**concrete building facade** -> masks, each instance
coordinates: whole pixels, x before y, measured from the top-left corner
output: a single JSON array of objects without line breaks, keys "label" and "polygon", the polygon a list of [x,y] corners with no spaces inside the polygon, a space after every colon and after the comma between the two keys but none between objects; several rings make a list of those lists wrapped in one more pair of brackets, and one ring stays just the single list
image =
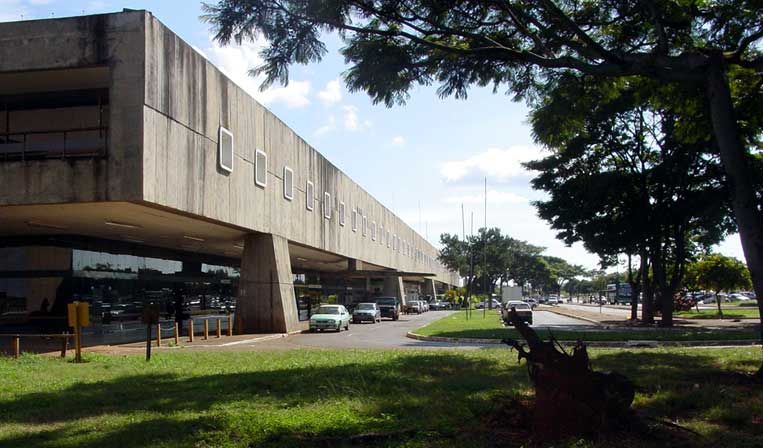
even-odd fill
[{"label": "concrete building facade", "polygon": [[[228,283],[209,281],[234,271],[236,278],[236,324],[241,332],[286,332],[304,328],[295,283],[308,285],[312,277],[343,290],[368,290],[405,299],[406,283],[429,295],[457,282],[457,276],[437,263],[437,250],[147,11],[126,11],[121,13],[0,24],[0,254],[4,249],[6,260],[25,260],[21,265],[0,267],[0,302],[26,299],[25,311],[49,316],[58,300],[94,300],[85,292],[69,293],[66,277],[45,287],[30,285],[54,271],[82,272],[83,278],[120,282],[128,273],[140,280],[167,273],[157,260],[174,260],[173,277],[186,279],[182,287],[174,283],[145,283],[129,296],[133,304],[159,296],[176,297],[210,284],[219,285],[198,295],[206,300],[220,300]],[[112,267],[136,262],[111,258],[106,263],[94,262],[95,252],[115,256],[141,257],[140,267]],[[113,291],[116,286],[96,283],[83,287],[94,291]],[[99,292],[99,303],[108,308],[104,292]],[[49,265],[58,255],[62,260],[54,270]],[[184,306],[176,299],[175,312]]]}]

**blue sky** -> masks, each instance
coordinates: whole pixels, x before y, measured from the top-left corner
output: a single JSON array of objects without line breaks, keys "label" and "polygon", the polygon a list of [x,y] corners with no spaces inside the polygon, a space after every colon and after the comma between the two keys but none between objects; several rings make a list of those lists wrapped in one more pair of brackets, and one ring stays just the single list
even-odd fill
[{"label": "blue sky", "polygon": [[[527,109],[501,92],[495,94],[489,89],[472,88],[468,100],[439,99],[434,86],[416,88],[407,105],[390,108],[373,104],[364,93],[348,94],[341,80],[341,74],[347,68],[337,51],[342,43],[334,36],[327,36],[326,42],[330,52],[321,63],[308,66],[293,66],[288,87],[277,86],[265,92],[258,92],[259,81],[247,76],[246,70],[258,64],[261,41],[222,49],[210,40],[208,25],[200,21],[201,3],[190,0],[117,1],[35,0],[0,0],[0,21],[46,18],[119,11],[124,8],[149,10],[161,21],[213,62],[235,81],[263,103],[313,146],[420,233],[436,245],[441,232],[461,233],[461,203],[465,206],[467,233],[472,212],[475,230],[484,223],[483,180],[487,176],[488,188],[487,225],[500,227],[507,234],[547,248],[547,253],[590,268],[597,266],[597,257],[588,253],[579,244],[569,248],[554,238],[554,232],[537,217],[530,201],[543,198],[543,194],[532,190],[529,184],[532,174],[523,169],[519,163],[542,155],[542,150],[534,144],[526,120]],[[734,234],[718,248],[720,252],[743,259],[739,238]]]}]

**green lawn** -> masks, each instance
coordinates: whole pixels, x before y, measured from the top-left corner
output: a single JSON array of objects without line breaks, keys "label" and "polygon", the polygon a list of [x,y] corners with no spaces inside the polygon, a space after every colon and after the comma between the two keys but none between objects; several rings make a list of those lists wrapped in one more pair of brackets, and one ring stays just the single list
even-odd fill
[{"label": "green lawn", "polygon": [[[645,329],[599,330],[588,329],[576,331],[553,331],[553,336],[562,341],[575,341],[579,339],[592,342],[644,340],[669,341],[737,340],[759,340],[759,333],[752,329],[713,331],[698,329],[675,328],[677,329]],[[488,312],[484,319],[481,311],[472,313],[471,318],[467,320],[465,311],[461,311],[438,320],[416,330],[415,333],[427,336],[435,336],[459,338],[497,339],[510,338],[519,338],[518,333],[512,328],[503,327],[499,316],[494,312]],[[550,334],[548,330],[537,330],[540,336],[547,339]]]},{"label": "green lawn", "polygon": [[[752,308],[749,309],[736,307],[725,309],[722,306],[723,314],[723,318],[727,319],[750,318],[760,318],[759,310]],[[718,311],[715,309],[701,309],[698,311],[695,309],[688,311],[683,311],[675,313],[676,317],[696,319],[715,319],[719,318]]]},{"label": "green lawn", "polygon": [[[55,357],[26,355],[19,360],[0,358],[0,447],[184,447],[315,446],[329,436],[328,446],[478,447],[495,445],[494,429],[485,423],[502,397],[530,394],[525,367],[516,363],[515,353],[502,349],[476,351],[345,351],[311,350],[280,352],[207,353],[182,351],[157,353],[148,365],[140,356],[86,355],[86,364],[76,364]],[[699,446],[751,447],[763,445],[763,389],[739,383],[733,371],[753,372],[760,358],[760,349],[658,349],[646,351],[591,350],[595,369],[616,369],[632,377],[641,389],[634,405],[645,415],[676,420],[704,435]],[[627,434],[594,443],[559,444],[555,446],[659,447],[663,441],[652,439],[644,441]],[[369,444],[361,441],[338,443],[353,434],[411,429],[416,432]],[[518,446],[526,440],[514,441],[509,446]]]}]

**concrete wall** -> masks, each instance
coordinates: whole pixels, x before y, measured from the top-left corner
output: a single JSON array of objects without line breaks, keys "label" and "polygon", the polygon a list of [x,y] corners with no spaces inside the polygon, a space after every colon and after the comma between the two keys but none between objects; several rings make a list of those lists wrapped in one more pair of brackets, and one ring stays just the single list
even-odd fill
[{"label": "concrete wall", "polygon": [[[200,55],[146,11],[133,11],[124,13],[0,24],[0,73],[101,66],[108,67],[110,142],[106,159],[54,160],[0,163],[0,205],[106,201],[130,201],[150,203],[254,231],[275,234],[293,242],[401,271],[436,272],[440,281],[453,283],[453,276],[435,262],[436,250],[404,223]],[[221,125],[232,131],[236,141],[233,173],[219,170],[217,160],[218,129]],[[377,241],[361,232],[362,217],[357,232],[351,230],[352,209],[359,207],[377,227]],[[257,148],[268,153],[266,188],[254,184],[254,161]],[[394,251],[378,231],[381,225],[423,255],[416,259],[414,249],[404,254],[402,244]],[[283,199],[283,166],[289,166],[294,172],[294,200]],[[305,185],[308,180],[314,182],[316,208],[311,212],[306,209]],[[321,207],[325,191],[332,196],[332,219],[324,219]],[[339,226],[338,202],[345,202],[345,226]]]},{"label": "concrete wall", "polygon": [[110,98],[113,105],[109,110],[110,134],[110,145],[107,159],[59,160],[0,163],[0,177],[3,186],[0,190],[0,205],[17,204],[75,202],[109,200],[139,200],[142,196],[141,174],[142,122],[141,111],[145,57],[144,32],[146,16],[144,12],[128,12],[119,14],[89,16],[52,20],[40,20],[6,23],[0,24],[0,74],[27,71],[65,69],[100,66],[108,67]]},{"label": "concrete wall", "polygon": [[[436,258],[436,249],[303,140],[274,115],[226,77],[219,70],[153,17],[149,16],[146,28],[146,65],[144,121],[144,173],[143,184],[145,200],[257,231],[282,236],[291,241],[371,263],[406,271],[434,272],[442,282],[453,282],[450,274],[430,259]],[[233,173],[227,173],[217,168],[217,149],[218,131],[221,125],[233,132],[235,153]],[[370,232],[364,237],[359,224],[357,233],[351,230],[351,212],[359,206],[370,222],[377,222],[377,240],[373,242]],[[254,184],[254,163],[256,149],[268,154],[267,185],[264,189]],[[392,250],[380,236],[380,226],[408,242],[413,249],[410,254]],[[285,200],[283,193],[283,166],[293,169],[295,193],[292,201]],[[307,180],[314,182],[316,207],[312,212],[307,210],[305,191]],[[332,194],[332,219],[324,219],[321,206],[324,191]],[[338,214],[340,200],[345,203],[345,226],[340,226]],[[414,255],[415,248],[423,255],[417,259]]]}]

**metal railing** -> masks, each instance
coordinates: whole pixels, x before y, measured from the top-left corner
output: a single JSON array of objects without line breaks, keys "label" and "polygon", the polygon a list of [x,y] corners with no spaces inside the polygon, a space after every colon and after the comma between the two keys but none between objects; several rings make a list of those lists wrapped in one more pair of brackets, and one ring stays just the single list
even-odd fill
[{"label": "metal railing", "polygon": [[13,161],[84,158],[102,157],[106,155],[109,141],[109,127],[89,127],[87,128],[0,133],[0,161]]}]

